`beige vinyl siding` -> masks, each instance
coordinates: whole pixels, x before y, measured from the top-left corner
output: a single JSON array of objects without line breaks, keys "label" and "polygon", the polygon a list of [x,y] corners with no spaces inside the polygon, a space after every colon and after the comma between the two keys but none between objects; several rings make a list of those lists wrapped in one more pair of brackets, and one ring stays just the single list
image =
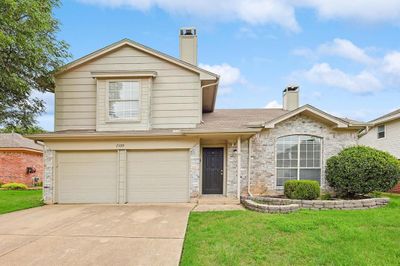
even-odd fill
[{"label": "beige vinyl siding", "polygon": [[381,139],[377,139],[377,133],[378,126],[373,127],[366,135],[362,136],[359,140],[359,144],[369,146],[377,149],[386,151],[390,153],[399,159],[400,159],[400,119],[399,119],[386,123],[381,124],[385,126],[385,137]]},{"label": "beige vinyl siding", "polygon": [[117,203],[117,184],[118,180],[117,175],[118,171],[117,166],[117,152],[113,151],[76,151],[72,152],[57,152],[57,194],[59,203]]},{"label": "beige vinyl siding", "polygon": [[[117,50],[62,74],[56,78],[56,87],[55,130],[80,129],[96,129],[96,110],[101,113],[104,107],[96,108],[96,104],[102,104],[96,99],[97,81],[92,76],[91,72],[99,71],[103,72],[112,71],[156,71],[157,75],[152,82],[151,91],[151,104],[147,107],[149,111],[158,111],[151,115],[152,119],[150,124],[150,128],[193,128],[201,119],[201,87],[199,74],[195,73],[163,60],[130,47],[125,46]],[[145,122],[132,126],[128,126],[124,129],[143,129]],[[111,130],[122,130],[125,126],[106,126]],[[105,125],[98,126],[98,130],[106,130]],[[161,115],[162,111],[182,111],[180,112],[171,112]]]},{"label": "beige vinyl siding", "polygon": [[127,189],[126,194],[128,203],[143,202],[189,202],[189,154],[188,150],[156,150],[154,151],[127,151]]}]

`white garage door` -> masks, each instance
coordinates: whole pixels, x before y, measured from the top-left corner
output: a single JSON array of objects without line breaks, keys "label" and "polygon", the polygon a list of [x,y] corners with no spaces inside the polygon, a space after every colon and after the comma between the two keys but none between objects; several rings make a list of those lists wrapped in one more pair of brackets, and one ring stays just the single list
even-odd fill
[{"label": "white garage door", "polygon": [[189,152],[186,150],[167,150],[159,151],[128,151],[127,156],[127,202],[188,202],[189,198],[189,161]]},{"label": "white garage door", "polygon": [[58,190],[58,203],[117,203],[117,153],[110,151],[77,152],[57,152],[58,166],[57,172]]}]

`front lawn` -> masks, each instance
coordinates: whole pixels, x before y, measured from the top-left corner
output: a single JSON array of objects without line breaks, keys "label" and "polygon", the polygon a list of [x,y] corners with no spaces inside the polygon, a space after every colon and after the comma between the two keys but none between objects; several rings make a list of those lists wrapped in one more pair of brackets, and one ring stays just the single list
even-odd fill
[{"label": "front lawn", "polygon": [[399,265],[400,257],[400,196],[391,195],[391,202],[388,206],[378,209],[350,211],[331,210],[327,211],[319,211],[303,210],[290,214],[268,214],[245,211],[191,213],[182,256],[181,265]]},{"label": "front lawn", "polygon": [[2,214],[15,211],[29,208],[36,207],[43,205],[42,198],[42,190],[25,190],[21,191],[11,190],[0,190],[0,214]]}]

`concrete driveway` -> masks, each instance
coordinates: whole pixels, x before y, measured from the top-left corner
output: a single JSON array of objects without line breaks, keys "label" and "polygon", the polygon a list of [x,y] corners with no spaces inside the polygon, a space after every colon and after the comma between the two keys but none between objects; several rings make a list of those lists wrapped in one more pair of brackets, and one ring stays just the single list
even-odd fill
[{"label": "concrete driveway", "polygon": [[188,204],[160,205],[58,205],[48,206],[0,215],[0,261],[2,265],[178,265],[182,249],[189,213],[193,205]]}]

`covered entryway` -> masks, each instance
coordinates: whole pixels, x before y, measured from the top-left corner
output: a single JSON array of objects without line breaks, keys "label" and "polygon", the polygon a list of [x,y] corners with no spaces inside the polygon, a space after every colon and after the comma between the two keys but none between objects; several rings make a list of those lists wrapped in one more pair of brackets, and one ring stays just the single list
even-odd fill
[{"label": "covered entryway", "polygon": [[203,148],[203,156],[202,193],[205,194],[223,194],[224,174],[224,148]]},{"label": "covered entryway", "polygon": [[75,151],[73,152],[58,152],[57,155],[57,195],[59,203],[117,203],[117,151]]},{"label": "covered entryway", "polygon": [[127,203],[146,202],[189,202],[189,150],[151,150],[149,151],[127,151]]}]

